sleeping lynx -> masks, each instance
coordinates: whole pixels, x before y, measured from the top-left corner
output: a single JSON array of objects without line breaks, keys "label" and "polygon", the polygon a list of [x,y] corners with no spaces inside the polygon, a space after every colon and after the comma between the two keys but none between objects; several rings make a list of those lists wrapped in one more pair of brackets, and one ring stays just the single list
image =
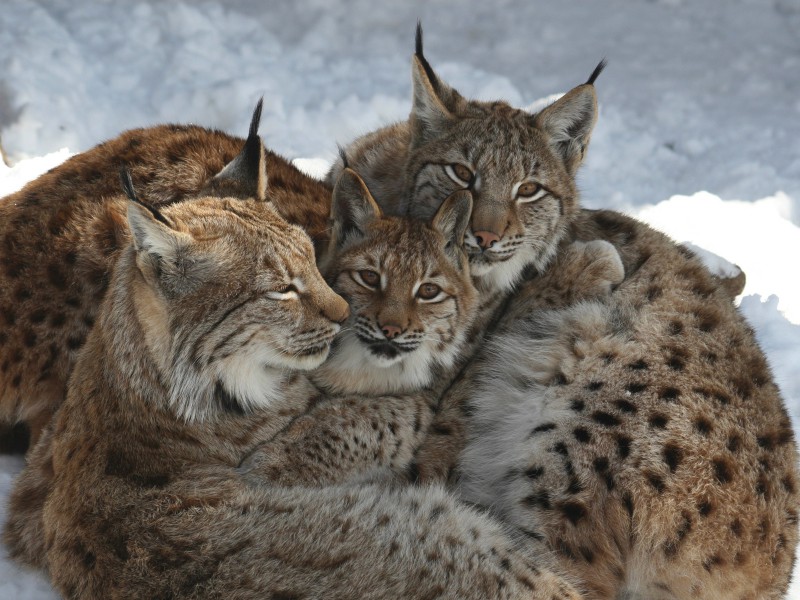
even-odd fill
[{"label": "sleeping lynx", "polygon": [[[262,485],[253,469],[244,478],[239,463],[252,449],[299,423],[297,417],[323,407],[310,381],[292,369],[314,367],[327,353],[330,336],[344,316],[341,299],[324,286],[314,266],[310,241],[263,202],[241,199],[199,198],[156,210],[129,203],[127,209],[132,241],[120,253],[100,314],[72,373],[66,401],[37,446],[15,492],[12,521],[7,533],[12,550],[31,562],[47,567],[56,586],[67,598],[349,598],[357,595],[374,598],[578,598],[568,583],[549,570],[545,559],[534,564],[500,526],[437,488],[396,490],[374,485],[318,488],[290,488]],[[346,253],[373,237],[383,240],[401,221],[370,216],[362,182],[347,173],[336,190],[344,211],[335,211],[334,240]],[[455,271],[467,265],[455,241],[462,235],[470,209],[469,194],[456,193],[441,206],[430,228],[413,232],[428,251],[437,250]],[[413,431],[420,409],[411,399],[397,403],[381,424],[381,398],[371,398],[366,424],[377,435],[360,439],[370,464],[379,459],[373,448],[402,449],[401,431]],[[39,532],[24,522],[26,506],[38,502],[44,506]],[[255,373],[262,389],[274,389],[272,397],[255,396],[253,386],[228,387],[225,382],[250,382]],[[440,272],[443,293],[450,289],[452,276]],[[263,369],[264,361],[285,370]],[[372,277],[360,274],[367,286]]]},{"label": "sleeping lynx", "polygon": [[[695,256],[639,222],[613,212],[580,210],[573,178],[583,158],[596,117],[595,76],[534,116],[505,104],[468,101],[439,79],[423,57],[420,35],[413,63],[414,103],[410,120],[362,137],[346,150],[351,163],[398,213],[426,214],[456,188],[471,188],[475,204],[467,238],[474,270],[487,287],[508,288],[520,279],[527,264],[537,272],[510,301],[493,340],[450,391],[428,441],[418,456],[416,472],[423,479],[446,477],[463,443],[465,424],[469,424],[469,443],[462,457],[460,491],[467,500],[487,506],[532,540],[556,552],[561,569],[575,577],[588,598],[779,598],[786,591],[797,541],[797,454],[790,422],[765,360],[750,330],[730,302],[743,280],[720,281],[710,275]],[[570,244],[604,239],[620,253],[626,278],[608,298],[566,306],[552,302],[546,280]]]},{"label": "sleeping lynx", "polygon": [[[167,125],[133,130],[74,157],[28,184],[20,191],[0,201],[0,401],[0,422],[28,424],[32,445],[65,396],[67,378],[97,316],[98,307],[107,290],[111,269],[128,237],[122,203],[108,200],[119,196],[119,166],[128,165],[143,201],[152,206],[161,206],[205,192],[237,196],[247,192],[237,189],[235,171],[227,171],[230,176],[214,177],[239,155],[246,140],[194,126]],[[330,209],[330,189],[302,174],[284,159],[268,151],[271,202],[291,222],[301,225],[321,245],[326,239]],[[251,154],[256,155],[262,143],[251,126]],[[257,128],[260,111],[256,110],[252,125]],[[207,190],[222,185],[225,190]]]}]

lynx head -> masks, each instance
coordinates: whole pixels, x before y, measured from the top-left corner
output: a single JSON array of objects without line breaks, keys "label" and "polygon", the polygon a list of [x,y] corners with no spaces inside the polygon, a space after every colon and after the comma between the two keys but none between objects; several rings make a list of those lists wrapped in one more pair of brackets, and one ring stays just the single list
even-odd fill
[{"label": "lynx head", "polygon": [[132,272],[134,306],[144,331],[145,342],[160,371],[174,411],[185,419],[203,419],[221,411],[247,412],[273,401],[286,371],[314,369],[327,358],[332,340],[349,313],[346,302],[329,288],[317,269],[311,239],[299,228],[286,222],[264,197],[265,176],[263,146],[249,143],[242,152],[218,177],[215,185],[224,190],[230,185],[242,192],[250,185],[250,200],[240,193],[237,198],[206,196],[181,202],[158,211],[138,203],[128,177],[124,184],[130,200],[127,213],[132,242],[127,265]]},{"label": "lynx head", "polygon": [[321,267],[331,287],[349,301],[351,315],[342,333],[337,337],[331,357],[318,371],[320,381],[333,389],[358,393],[390,393],[418,389],[430,383],[436,369],[450,367],[454,363],[476,311],[476,294],[471,282],[468,261],[462,244],[471,208],[469,191],[457,191],[444,201],[429,224],[405,218],[384,216],[361,178],[349,169],[345,169],[334,189],[332,209],[333,237]]},{"label": "lynx head", "polygon": [[411,217],[430,218],[443,199],[459,188],[472,191],[474,207],[465,241],[474,275],[492,287],[503,289],[513,286],[526,264],[544,269],[566,227],[579,208],[575,174],[583,159],[596,118],[597,104],[593,82],[605,66],[601,62],[586,84],[580,85],[536,115],[514,108],[503,102],[482,102],[466,99],[437,76],[423,55],[421,30],[418,26],[416,52],[412,59],[413,105],[410,118],[411,140],[406,175],[406,208]]}]

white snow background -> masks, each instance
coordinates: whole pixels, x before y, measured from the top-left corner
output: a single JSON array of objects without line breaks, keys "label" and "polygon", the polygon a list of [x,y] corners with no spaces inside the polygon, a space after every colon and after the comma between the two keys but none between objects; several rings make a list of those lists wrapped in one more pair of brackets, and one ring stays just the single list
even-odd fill
[{"label": "white snow background", "polygon": [[[579,180],[585,206],[613,208],[632,214],[702,251],[711,267],[723,271],[733,262],[745,269],[748,284],[739,303],[769,358],[796,427],[800,424],[800,224],[800,0],[610,0],[599,2],[554,2],[523,0],[410,2],[322,0],[169,2],[124,0],[4,0],[0,9],[0,137],[12,167],[0,166],[0,197],[66,158],[132,127],[168,122],[191,122],[244,135],[252,108],[262,94],[266,102],[261,130],[266,144],[319,174],[335,156],[336,144],[408,114],[410,103],[410,62],[416,18],[424,21],[426,55],[440,75],[469,97],[506,100],[521,107],[584,82],[602,56],[610,61],[597,83],[601,115]],[[43,577],[17,568],[0,549],[0,599],[47,599],[56,597]],[[0,455],[0,524],[5,520],[5,500],[23,460]],[[789,597],[800,600],[800,582],[795,583]]]}]

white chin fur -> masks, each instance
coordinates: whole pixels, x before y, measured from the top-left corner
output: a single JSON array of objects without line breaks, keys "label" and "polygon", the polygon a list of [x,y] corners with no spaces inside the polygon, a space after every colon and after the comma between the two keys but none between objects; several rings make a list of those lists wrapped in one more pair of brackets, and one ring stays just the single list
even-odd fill
[{"label": "white chin fur", "polygon": [[390,359],[373,355],[350,331],[340,335],[338,345],[330,357],[314,374],[314,378],[319,383],[339,393],[390,394],[420,389],[431,382],[433,357],[425,345],[412,352]]}]

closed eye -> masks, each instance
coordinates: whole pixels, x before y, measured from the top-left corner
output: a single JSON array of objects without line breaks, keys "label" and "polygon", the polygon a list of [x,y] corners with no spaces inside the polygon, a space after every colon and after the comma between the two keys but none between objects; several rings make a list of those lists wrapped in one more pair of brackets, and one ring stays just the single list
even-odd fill
[{"label": "closed eye", "polygon": [[287,300],[299,298],[300,292],[296,285],[293,282],[276,290],[270,291],[266,294],[267,298],[275,300]]}]

